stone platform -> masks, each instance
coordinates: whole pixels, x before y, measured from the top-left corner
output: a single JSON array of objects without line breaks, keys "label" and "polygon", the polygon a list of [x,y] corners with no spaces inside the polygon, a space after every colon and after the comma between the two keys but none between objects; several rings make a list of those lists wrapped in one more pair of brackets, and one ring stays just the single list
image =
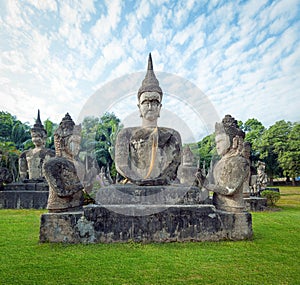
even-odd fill
[{"label": "stone platform", "polygon": [[256,197],[247,197],[249,198],[244,198],[245,207],[247,211],[255,212],[259,211],[263,211],[266,210],[267,206],[267,200],[266,198]]},{"label": "stone platform", "polygon": [[202,241],[239,240],[252,239],[252,221],[251,214],[247,212],[239,213],[230,213],[216,210],[214,206],[210,205],[102,205],[89,205],[84,207],[82,212],[49,213],[41,215],[40,242],[94,243],[101,243],[124,242],[132,241],[139,242],[169,242]]},{"label": "stone platform", "polygon": [[13,183],[5,185],[0,191],[0,208],[9,209],[45,209],[47,205],[48,198],[49,192],[48,184],[43,182],[38,183]]}]

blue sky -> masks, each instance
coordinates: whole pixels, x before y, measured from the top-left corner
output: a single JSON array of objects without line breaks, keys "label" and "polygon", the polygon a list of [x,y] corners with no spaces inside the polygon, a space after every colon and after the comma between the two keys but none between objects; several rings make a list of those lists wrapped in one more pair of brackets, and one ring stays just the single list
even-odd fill
[{"label": "blue sky", "polygon": [[[177,83],[186,80],[203,92],[220,118],[227,114],[231,114],[237,119],[244,121],[250,118],[257,118],[267,127],[282,119],[294,122],[300,120],[300,0],[266,1],[165,1],[161,0],[139,1],[95,1],[89,0],[75,1],[31,0],[17,1],[1,0],[0,5],[0,47],[1,51],[0,82],[1,110],[11,112],[19,119],[33,124],[38,109],[40,109],[42,120],[48,118],[58,123],[67,111],[76,120],[88,100],[102,87],[125,75],[146,70],[148,53],[152,53],[155,72],[172,74],[181,78]],[[180,102],[173,103],[165,96],[169,110],[181,117],[189,125],[197,125],[192,114],[189,119],[189,110],[179,106]],[[123,107],[113,109],[117,116],[124,117],[127,109]],[[173,94],[184,102],[186,94],[182,87],[179,94]],[[123,90],[125,98],[132,90],[127,92]],[[104,100],[109,100],[109,94],[106,94]],[[118,89],[118,83],[113,88]]]}]

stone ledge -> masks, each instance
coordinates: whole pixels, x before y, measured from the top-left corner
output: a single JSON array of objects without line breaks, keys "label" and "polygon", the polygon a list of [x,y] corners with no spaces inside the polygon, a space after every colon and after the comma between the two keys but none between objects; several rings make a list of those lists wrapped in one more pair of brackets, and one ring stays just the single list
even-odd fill
[{"label": "stone ledge", "polygon": [[266,198],[256,197],[251,197],[247,198],[244,198],[245,207],[247,211],[257,212],[258,211],[262,211],[266,210],[267,206],[267,200]]},{"label": "stone ledge", "polygon": [[34,191],[26,190],[24,191],[0,191],[0,208],[9,209],[45,209],[47,205],[48,199],[49,191]]},{"label": "stone ledge", "polygon": [[[109,205],[106,207],[98,205],[89,205],[84,207],[84,212],[43,214],[41,218],[40,238],[40,242],[95,243],[101,243],[124,242],[132,241],[139,242],[169,242],[202,241],[237,240],[252,239],[252,223],[251,214],[247,212],[239,213],[229,213],[216,210],[214,206],[208,205],[126,205]],[[160,209],[161,211],[146,215],[141,215],[141,210],[148,210],[155,210]],[[137,211],[140,215],[134,215]],[[123,211],[128,214],[119,213]]]}]

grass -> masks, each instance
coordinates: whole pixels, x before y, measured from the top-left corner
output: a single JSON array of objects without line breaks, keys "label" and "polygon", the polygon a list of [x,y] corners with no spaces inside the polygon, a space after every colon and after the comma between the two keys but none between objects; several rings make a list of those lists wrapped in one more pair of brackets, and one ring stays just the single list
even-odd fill
[{"label": "grass", "polygon": [[39,228],[39,217],[45,211],[31,210],[0,210],[0,284],[300,284],[300,269],[299,265],[300,255],[299,245],[300,235],[300,187],[280,187],[281,197],[278,203],[277,211],[270,211],[258,213],[253,213],[253,221],[254,237],[253,241],[227,242],[150,244],[129,243],[121,244],[74,245],[58,244],[38,244]]}]

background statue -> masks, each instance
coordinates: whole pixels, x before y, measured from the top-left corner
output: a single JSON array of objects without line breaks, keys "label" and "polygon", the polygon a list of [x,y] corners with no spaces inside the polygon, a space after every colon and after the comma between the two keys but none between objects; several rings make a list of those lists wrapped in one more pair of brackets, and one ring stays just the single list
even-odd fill
[{"label": "background statue", "polygon": [[[8,184],[12,182],[13,181],[13,177],[9,170],[9,169],[5,168],[7,167],[2,167],[0,163],[0,189],[1,191],[1,189],[4,184]],[[3,154],[1,150],[0,151],[0,161],[1,163],[2,158],[2,154]]]},{"label": "background statue", "polygon": [[81,126],[74,123],[70,115],[67,113],[61,122],[57,130],[55,131],[54,138],[56,157],[49,159],[44,165],[45,176],[49,186],[49,195],[47,209],[48,207],[49,212],[60,212],[81,210],[83,203],[83,190],[84,188],[79,178],[80,174],[80,168],[76,159],[80,149],[81,135]]},{"label": "background statue", "polygon": [[151,54],[149,54],[147,73],[138,92],[138,106],[142,120],[142,127],[137,127],[125,128],[121,130],[116,139],[115,154],[115,162],[117,171],[128,181],[135,184],[142,185],[165,185],[169,184],[176,179],[178,167],[181,161],[181,138],[179,133],[174,129],[157,126],[157,121],[159,117],[162,105],[161,103],[163,94],[155,75],[153,69]]},{"label": "background statue", "polygon": [[251,195],[256,196],[258,196],[262,190],[263,191],[267,186],[267,181],[268,183],[267,175],[265,172],[265,168],[266,166],[264,162],[260,161],[258,161],[257,170],[257,174],[251,176]]},{"label": "background statue", "polygon": [[54,151],[50,149],[45,148],[45,145],[47,137],[47,133],[42,124],[40,118],[40,113],[38,109],[38,113],[36,121],[32,129],[30,130],[31,132],[32,141],[35,147],[32,149],[22,152],[19,158],[19,168],[20,180],[24,181],[24,180],[28,179],[33,180],[43,180],[44,178],[43,168],[43,164],[52,157],[56,156],[55,155]]},{"label": "background statue", "polygon": [[238,128],[236,119],[227,114],[221,123],[216,123],[215,129],[216,139],[215,137],[217,153],[222,157],[215,165],[213,171],[213,178],[210,183],[203,177],[201,177],[203,186],[208,190],[214,192],[213,197],[213,203],[217,209],[232,212],[244,212],[243,191],[245,183],[248,183],[250,168],[249,160],[243,156],[243,140],[245,135],[243,131]]}]

